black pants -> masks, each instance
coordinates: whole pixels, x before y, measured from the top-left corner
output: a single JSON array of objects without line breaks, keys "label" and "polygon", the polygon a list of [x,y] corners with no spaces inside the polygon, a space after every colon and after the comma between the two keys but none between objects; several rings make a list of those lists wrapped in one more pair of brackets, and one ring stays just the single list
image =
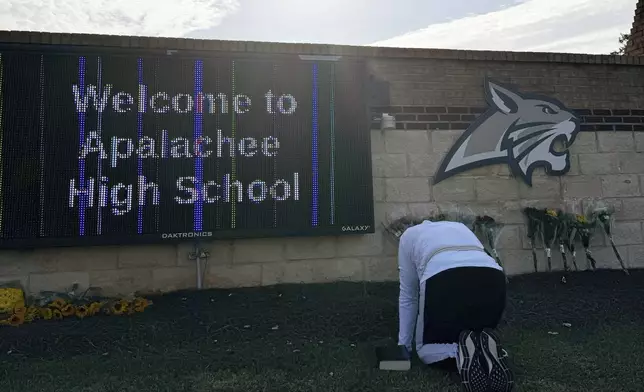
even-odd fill
[{"label": "black pants", "polygon": [[470,330],[479,331],[485,328],[496,328],[505,309],[506,301],[506,284],[505,275],[502,271],[485,267],[459,267],[446,270],[435,275],[425,282],[423,344],[442,343],[454,343],[458,341],[459,334],[464,330]]}]

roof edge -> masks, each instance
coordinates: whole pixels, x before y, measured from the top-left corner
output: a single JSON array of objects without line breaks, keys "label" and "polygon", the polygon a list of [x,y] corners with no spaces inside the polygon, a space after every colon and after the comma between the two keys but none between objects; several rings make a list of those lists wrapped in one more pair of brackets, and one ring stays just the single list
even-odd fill
[{"label": "roof edge", "polygon": [[586,54],[543,52],[492,51],[476,50],[401,48],[393,47],[361,46],[299,43],[219,40],[115,35],[57,33],[30,31],[14,31],[0,30],[0,43],[19,44],[36,44],[90,46],[176,50],[241,52],[291,54],[334,55],[369,58],[396,58],[489,61],[560,63],[633,65],[644,65],[644,57],[636,56]]}]

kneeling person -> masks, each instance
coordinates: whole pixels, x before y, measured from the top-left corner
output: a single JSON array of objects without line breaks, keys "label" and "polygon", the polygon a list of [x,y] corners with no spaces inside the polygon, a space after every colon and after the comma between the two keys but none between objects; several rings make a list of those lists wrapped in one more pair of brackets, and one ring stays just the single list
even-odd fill
[{"label": "kneeling person", "polygon": [[[513,386],[513,375],[505,360],[506,355],[492,329],[496,328],[504,312],[506,301],[506,278],[503,269],[487,253],[475,234],[462,223],[445,221],[435,222],[426,221],[407,229],[400,238],[398,257],[400,276],[399,321],[399,343],[411,351],[413,339],[420,359],[427,365],[451,361],[456,365],[465,389],[470,392],[500,391],[509,392]],[[415,340],[412,334],[416,326]]]}]

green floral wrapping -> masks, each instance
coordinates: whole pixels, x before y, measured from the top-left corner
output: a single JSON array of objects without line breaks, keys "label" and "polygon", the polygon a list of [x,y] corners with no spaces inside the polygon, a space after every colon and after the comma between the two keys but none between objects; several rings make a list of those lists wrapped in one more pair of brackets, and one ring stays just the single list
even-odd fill
[{"label": "green floral wrapping", "polygon": [[477,216],[474,223],[474,228],[473,232],[476,234],[480,232],[480,234],[483,239],[484,244],[486,244],[490,251],[486,249],[486,253],[495,259],[498,264],[503,267],[503,265],[495,246],[496,240],[499,234],[501,225],[496,222],[492,217],[486,215],[484,216]]},{"label": "green floral wrapping", "polygon": [[575,242],[578,235],[578,229],[574,215],[566,214],[561,216],[562,222],[562,230],[560,235],[562,241],[564,245],[570,253],[572,258],[573,267],[577,272],[579,269],[576,260]]},{"label": "green floral wrapping", "polygon": [[569,246],[569,220],[568,215],[559,209],[556,214],[557,216],[558,225],[556,231],[559,248],[561,255],[565,271],[570,271],[566,251],[570,249]]},{"label": "green floral wrapping", "polygon": [[545,246],[550,248],[554,241],[555,240],[558,226],[558,221],[557,217],[554,217],[546,213],[544,213],[543,229]]},{"label": "green floral wrapping", "polygon": [[552,258],[551,251],[552,245],[556,237],[559,222],[555,212],[551,210],[543,210],[543,227],[542,225],[544,245],[546,253],[548,266],[548,271],[552,271]]},{"label": "green floral wrapping", "polygon": [[538,273],[538,261],[536,253],[536,238],[537,234],[540,230],[541,222],[539,218],[540,215],[539,210],[533,207],[525,207],[524,212],[527,218],[527,236],[531,242],[531,248],[533,263],[534,271]]},{"label": "green floral wrapping", "polygon": [[539,229],[540,223],[539,217],[539,212],[536,208],[530,207],[524,208],[524,213],[527,218],[527,237],[530,239],[534,239]]},{"label": "green floral wrapping", "polygon": [[[578,230],[581,241],[584,248],[589,268],[592,270],[596,270],[596,262],[592,255],[590,248],[590,242],[592,235],[592,224],[585,222],[580,222],[578,218]],[[586,220],[584,216],[584,221]]]},{"label": "green floral wrapping", "polygon": [[601,209],[593,213],[598,226],[601,226],[603,230],[608,238],[615,255],[618,260],[623,271],[628,275],[629,273],[628,269],[627,269],[622,257],[615,244],[612,234],[612,217],[613,209]]},{"label": "green floral wrapping", "polygon": [[607,236],[611,237],[611,214],[607,211],[600,211],[596,216],[598,224],[602,227]]}]

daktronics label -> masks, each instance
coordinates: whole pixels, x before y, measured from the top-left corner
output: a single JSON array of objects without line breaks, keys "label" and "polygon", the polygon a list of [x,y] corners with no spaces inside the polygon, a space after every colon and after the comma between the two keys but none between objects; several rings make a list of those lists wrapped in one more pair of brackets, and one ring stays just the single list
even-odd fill
[{"label": "daktronics label", "polygon": [[162,239],[178,239],[193,238],[212,237],[213,233],[211,232],[189,232],[187,233],[163,233],[161,236]]},{"label": "daktronics label", "polygon": [[39,46],[0,47],[0,168],[0,247],[108,244],[213,238],[234,238],[287,235],[322,235],[373,231],[373,211],[369,131],[361,79],[365,65],[355,60],[303,60],[296,56],[280,56],[220,53],[207,58],[194,54],[152,56],[131,50],[81,47],[61,50]]}]

